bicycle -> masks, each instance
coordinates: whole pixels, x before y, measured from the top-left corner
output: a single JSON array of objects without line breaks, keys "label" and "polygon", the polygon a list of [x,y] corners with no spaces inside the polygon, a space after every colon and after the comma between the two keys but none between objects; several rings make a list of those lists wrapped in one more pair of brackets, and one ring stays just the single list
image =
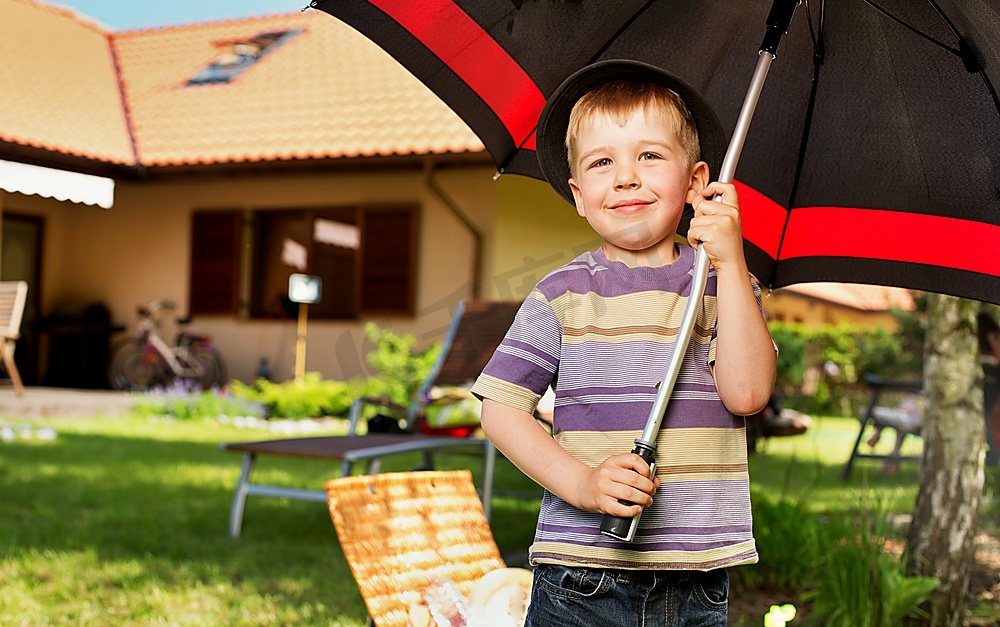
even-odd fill
[{"label": "bicycle", "polygon": [[177,379],[193,382],[202,389],[224,385],[228,380],[225,363],[209,336],[184,330],[190,322],[190,316],[176,319],[176,323],[180,329],[172,347],[161,335],[156,317],[157,312],[175,309],[174,302],[157,300],[144,307],[138,307],[139,322],[135,335],[116,349],[109,368],[109,380],[112,387],[121,390],[146,390],[158,386],[165,386]]}]

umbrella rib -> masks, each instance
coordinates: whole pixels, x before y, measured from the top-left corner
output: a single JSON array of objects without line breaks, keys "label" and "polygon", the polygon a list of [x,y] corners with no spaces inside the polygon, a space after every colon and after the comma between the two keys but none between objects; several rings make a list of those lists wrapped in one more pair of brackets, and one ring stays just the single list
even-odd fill
[{"label": "umbrella rib", "polygon": [[933,38],[893,15],[883,8],[875,4],[874,0],[864,0],[864,2],[883,15],[917,35],[947,51],[953,53],[961,59],[967,71],[974,74],[979,74],[991,96],[999,116],[1000,114],[1000,97],[986,72],[966,41],[950,19],[942,10],[935,0],[927,0],[959,41],[959,47],[953,47]]},{"label": "umbrella rib", "polygon": [[817,37],[813,25],[813,21],[811,11],[811,6],[808,0],[804,0],[804,5],[808,29],[813,45],[814,53],[817,48]]},{"label": "umbrella rib", "polygon": [[814,68],[807,107],[791,190],[788,197],[786,213],[776,254],[775,263],[768,281],[769,286],[773,286],[777,278],[777,263],[781,258],[781,254],[793,207],[797,196],[799,181],[804,164],[814,113],[821,67],[824,61],[825,47],[824,43],[825,27],[825,0],[821,0],[819,14],[817,30],[813,31],[812,16],[807,7],[807,17],[813,44],[813,64]]},{"label": "umbrella rib", "polygon": [[982,65],[964,38],[947,15],[942,10],[935,0],[928,0],[959,41],[959,49],[957,53],[960,57],[968,72],[979,74],[991,95],[999,116],[1000,114],[1000,99],[990,79]]},{"label": "umbrella rib", "polygon": [[595,62],[600,58],[611,44],[642,14],[657,0],[648,0],[642,7],[635,11],[633,15],[620,26],[613,36],[609,37],[602,47],[592,56],[588,64]]},{"label": "umbrella rib", "polygon": [[[865,0],[863,1],[884,16],[888,18],[926,40],[952,53],[961,58],[963,56],[961,50],[948,45],[926,34],[895,16],[890,13],[885,9],[876,4],[873,0]],[[933,4],[940,14],[940,9],[938,9],[936,3],[930,2]]]}]

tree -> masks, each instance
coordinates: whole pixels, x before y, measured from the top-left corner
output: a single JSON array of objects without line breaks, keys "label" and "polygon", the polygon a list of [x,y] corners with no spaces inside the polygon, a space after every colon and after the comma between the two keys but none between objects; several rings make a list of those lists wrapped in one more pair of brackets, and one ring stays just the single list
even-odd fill
[{"label": "tree", "polygon": [[941,582],[930,608],[932,625],[960,625],[974,557],[976,524],[984,486],[984,449],[985,435],[982,386],[983,372],[979,362],[976,317],[981,303],[932,293],[928,298],[928,324],[925,344],[924,377],[928,403],[923,431],[924,447],[920,467],[920,484],[907,544],[909,574],[936,577]]}]

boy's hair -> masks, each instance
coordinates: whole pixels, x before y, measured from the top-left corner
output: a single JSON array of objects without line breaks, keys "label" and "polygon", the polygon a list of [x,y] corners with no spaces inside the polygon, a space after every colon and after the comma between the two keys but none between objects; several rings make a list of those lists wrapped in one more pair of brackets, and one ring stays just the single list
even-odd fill
[{"label": "boy's hair", "polygon": [[701,159],[698,130],[693,116],[677,93],[656,83],[630,80],[614,80],[602,84],[583,95],[571,109],[565,142],[571,175],[576,178],[577,142],[582,126],[600,112],[607,115],[620,125],[624,125],[635,111],[648,111],[657,116],[668,128],[672,128],[685,150],[689,167]]}]

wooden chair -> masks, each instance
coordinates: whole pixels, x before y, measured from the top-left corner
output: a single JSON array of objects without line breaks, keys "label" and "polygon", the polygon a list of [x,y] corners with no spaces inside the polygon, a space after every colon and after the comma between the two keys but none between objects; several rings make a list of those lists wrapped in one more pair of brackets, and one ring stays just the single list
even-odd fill
[{"label": "wooden chair", "polygon": [[504,568],[505,564],[496,545],[468,471],[391,473],[334,479],[325,484],[330,514],[340,543],[373,622],[380,626],[406,626],[410,606],[421,602],[423,591],[440,578],[451,579],[463,595],[468,595],[474,583],[487,573]]},{"label": "wooden chair", "polygon": [[24,281],[0,282],[0,343],[0,358],[11,382],[15,393],[19,396],[23,395],[24,389],[21,378],[14,361],[14,353],[16,341],[20,336],[20,329],[27,296],[28,284]]},{"label": "wooden chair", "polygon": [[[364,464],[365,474],[377,474],[382,457],[410,452],[424,453],[424,468],[433,468],[433,454],[454,450],[459,452],[471,450],[483,456],[482,502],[489,517],[496,451],[486,438],[477,437],[474,428],[426,433],[422,431],[432,388],[436,386],[466,386],[479,375],[513,322],[520,303],[506,302],[466,301],[458,304],[437,363],[408,407],[399,407],[383,399],[362,398],[355,401],[350,410],[350,434],[346,436],[322,436],[224,444],[222,450],[244,453],[243,462],[230,513],[229,531],[232,538],[240,535],[246,500],[249,495],[326,502],[326,492],[310,488],[303,489],[251,483],[251,475],[258,455],[275,455],[340,461],[342,476],[350,475],[355,465]],[[363,408],[374,405],[405,424],[401,433],[374,433],[355,435],[355,430],[363,415]]]}]

